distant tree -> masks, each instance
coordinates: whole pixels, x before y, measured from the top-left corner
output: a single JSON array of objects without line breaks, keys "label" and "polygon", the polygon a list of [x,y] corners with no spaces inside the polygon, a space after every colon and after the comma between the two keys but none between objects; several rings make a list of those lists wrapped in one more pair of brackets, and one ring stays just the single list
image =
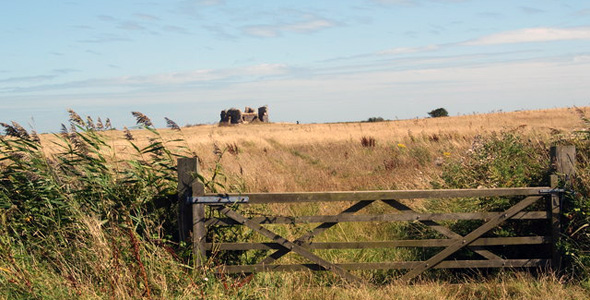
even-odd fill
[{"label": "distant tree", "polygon": [[441,117],[447,117],[448,115],[448,113],[446,109],[444,108],[438,108],[429,112],[428,113],[432,118]]},{"label": "distant tree", "polygon": [[372,117],[368,118],[366,122],[382,122],[385,120],[381,117]]}]

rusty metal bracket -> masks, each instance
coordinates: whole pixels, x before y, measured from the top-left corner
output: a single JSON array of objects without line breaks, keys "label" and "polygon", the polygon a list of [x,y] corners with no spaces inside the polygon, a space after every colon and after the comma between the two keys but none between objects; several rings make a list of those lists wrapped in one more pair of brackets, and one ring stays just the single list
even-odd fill
[{"label": "rusty metal bracket", "polygon": [[190,204],[218,204],[239,203],[249,203],[249,196],[230,196],[221,194],[216,196],[197,196],[189,197],[188,200]]}]

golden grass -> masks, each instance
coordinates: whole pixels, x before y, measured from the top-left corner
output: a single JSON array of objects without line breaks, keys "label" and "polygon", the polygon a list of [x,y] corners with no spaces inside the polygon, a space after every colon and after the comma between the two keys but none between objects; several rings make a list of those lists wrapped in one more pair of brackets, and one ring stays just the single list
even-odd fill
[{"label": "golden grass", "polygon": [[[550,142],[556,135],[583,128],[584,124],[575,108],[557,109],[371,123],[307,124],[264,124],[220,127],[212,125],[183,128],[181,132],[165,129],[159,131],[166,141],[183,138],[186,142],[169,142],[187,147],[202,158],[202,172],[207,176],[215,160],[214,145],[224,148],[230,144],[233,150],[222,157],[223,171],[228,177],[227,187],[247,192],[266,192],[430,188],[441,172],[440,161],[460,157],[471,145],[477,135],[485,136],[504,131],[515,131],[525,137],[541,142]],[[229,279],[226,285],[220,278],[205,283],[199,271],[187,272],[164,250],[157,248],[142,252],[151,286],[158,287],[161,298],[197,299],[450,299],[589,299],[590,292],[579,285],[567,285],[554,275],[535,277],[525,274],[508,274],[490,279],[466,279],[460,283],[451,285],[445,282],[425,281],[412,285],[395,282],[382,286],[347,286],[325,274],[297,273],[258,273],[251,282],[240,287],[233,285],[239,279]],[[116,252],[98,221],[90,218],[84,219],[90,247],[87,251],[89,265],[85,266],[100,275],[102,286],[92,282],[92,278],[67,279],[44,271],[38,271],[39,277],[31,279],[43,282],[43,286],[65,286],[63,294],[75,292],[79,298],[96,299],[108,295],[122,299],[144,298],[135,269],[125,269],[115,273],[120,259],[112,255]],[[353,229],[339,225],[331,229],[329,240],[368,239],[395,234],[395,228],[375,226]],[[136,155],[121,131],[104,132],[108,142],[115,150],[110,154],[115,159]],[[325,214],[341,211],[347,204],[331,203],[329,207],[325,205],[308,205],[305,209],[297,208],[299,214]],[[290,215],[294,209],[286,205],[268,205],[267,213]],[[146,146],[151,135],[145,131],[132,131],[138,146]],[[376,144],[373,148],[360,145],[363,137],[375,138]],[[45,135],[41,138],[46,145],[56,140],[55,136]],[[284,234],[289,238],[299,236],[301,232],[285,230]],[[8,262],[1,262],[0,271],[7,270],[11,270]],[[351,252],[349,256],[331,257],[331,260],[350,258]],[[69,287],[73,281],[81,284]],[[589,107],[579,108],[588,113]],[[378,232],[386,229],[391,232]]]},{"label": "golden grass", "polygon": [[[550,141],[556,134],[567,133],[584,127],[578,112],[589,112],[590,107],[566,108],[448,117],[365,123],[303,124],[278,123],[231,126],[204,125],[184,128],[180,131],[165,129],[158,130],[166,142],[181,138],[185,142],[169,142],[168,146],[184,146],[191,150],[184,154],[197,154],[202,161],[202,172],[208,175],[208,169],[215,163],[214,144],[223,149],[230,145],[233,151],[226,153],[222,160],[224,171],[229,179],[227,185],[244,192],[314,191],[376,189],[406,189],[429,188],[440,172],[439,162],[460,156],[469,148],[476,136],[484,136],[500,132],[513,131],[523,136],[542,142]],[[105,132],[108,142],[114,150],[112,155],[114,159],[127,157],[135,152],[120,130]],[[137,145],[141,147],[147,145],[152,134],[145,130],[131,130]],[[376,142],[375,147],[363,147],[360,140],[364,137],[373,138]],[[55,140],[55,136],[45,135],[41,137],[45,144]]]}]

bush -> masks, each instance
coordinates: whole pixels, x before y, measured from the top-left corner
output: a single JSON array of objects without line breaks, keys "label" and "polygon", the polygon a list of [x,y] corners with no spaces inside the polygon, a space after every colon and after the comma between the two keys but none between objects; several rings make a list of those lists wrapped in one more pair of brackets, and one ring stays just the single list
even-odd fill
[{"label": "bush", "polygon": [[367,119],[368,120],[364,122],[381,122],[385,121],[384,118],[380,117],[371,117]]},{"label": "bush", "polygon": [[438,108],[429,112],[428,113],[432,118],[441,117],[447,117],[448,115],[448,113],[446,109],[442,108]]}]

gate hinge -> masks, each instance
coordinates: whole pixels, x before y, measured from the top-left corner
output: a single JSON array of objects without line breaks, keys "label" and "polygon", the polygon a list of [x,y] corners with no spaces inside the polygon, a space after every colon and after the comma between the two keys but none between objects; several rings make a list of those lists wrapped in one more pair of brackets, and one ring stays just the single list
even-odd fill
[{"label": "gate hinge", "polygon": [[563,189],[543,189],[538,191],[540,192],[538,193],[543,194],[556,194],[563,193],[566,191]]},{"label": "gate hinge", "polygon": [[230,196],[221,194],[216,196],[195,196],[187,198],[190,204],[218,204],[239,203],[249,203],[249,196]]}]

